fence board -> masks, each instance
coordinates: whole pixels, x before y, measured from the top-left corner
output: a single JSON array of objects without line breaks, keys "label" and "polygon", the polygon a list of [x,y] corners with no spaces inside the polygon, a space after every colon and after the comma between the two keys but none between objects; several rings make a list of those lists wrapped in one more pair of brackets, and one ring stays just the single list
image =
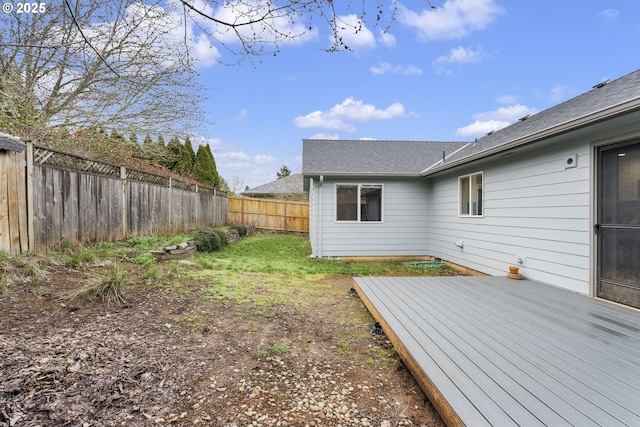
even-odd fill
[{"label": "fence board", "polygon": [[9,154],[8,153],[0,153],[0,249],[11,251],[10,241],[9,220],[9,197],[10,193],[8,183],[8,176],[7,165],[9,161]]},{"label": "fence board", "polygon": [[22,153],[16,153],[15,156],[16,162],[20,164],[17,168],[17,187],[16,191],[17,195],[18,211],[18,221],[19,249],[14,252],[22,252],[28,250],[28,220],[27,197],[27,178],[26,157],[27,153],[26,151]]},{"label": "fence board", "polygon": [[260,229],[282,231],[308,233],[309,227],[309,212],[308,203],[304,202],[294,202],[279,200],[272,200],[248,198],[228,197],[228,203],[227,222],[229,225],[238,224],[250,225]]}]

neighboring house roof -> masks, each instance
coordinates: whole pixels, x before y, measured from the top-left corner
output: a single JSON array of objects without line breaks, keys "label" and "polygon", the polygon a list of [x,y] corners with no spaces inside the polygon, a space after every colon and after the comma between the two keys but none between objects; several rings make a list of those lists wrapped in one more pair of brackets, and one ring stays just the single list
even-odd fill
[{"label": "neighboring house roof", "polygon": [[573,130],[625,113],[640,109],[640,69],[613,81],[603,82],[593,87],[590,91],[536,114],[521,119],[517,122],[509,126],[482,137],[458,152],[447,158],[445,162],[440,161],[429,165],[424,170],[423,175],[428,175],[466,163],[477,159],[525,145],[568,131]]},{"label": "neighboring house roof", "polygon": [[298,194],[303,193],[303,178],[302,174],[293,174],[262,185],[245,191],[240,194],[247,196],[259,197],[262,196],[270,196],[270,197],[282,195]]},{"label": "neighboring house roof", "polygon": [[465,142],[400,141],[379,140],[327,140],[303,139],[303,176],[345,176],[418,176],[425,168],[443,159],[443,151],[447,157],[469,143]]},{"label": "neighboring house roof", "polygon": [[0,150],[14,151],[19,153],[23,151],[27,146],[17,138],[0,132]]}]

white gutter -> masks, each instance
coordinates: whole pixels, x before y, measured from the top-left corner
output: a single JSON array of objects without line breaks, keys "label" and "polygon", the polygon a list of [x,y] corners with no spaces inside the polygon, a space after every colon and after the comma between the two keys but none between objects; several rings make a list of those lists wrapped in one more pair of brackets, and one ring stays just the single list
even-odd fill
[{"label": "white gutter", "polygon": [[640,108],[640,98],[635,98],[606,108],[568,121],[516,139],[509,142],[458,160],[445,164],[440,161],[421,172],[420,176],[427,176],[486,157],[526,145],[537,141],[581,128],[608,119],[627,113],[629,113],[636,109]]},{"label": "white gutter", "polygon": [[457,150],[456,150],[447,156],[442,160],[440,160],[427,168],[419,174],[421,176],[427,171],[436,166],[440,164],[444,164],[447,158],[451,157],[452,156],[460,151],[464,149],[474,143],[469,143],[467,144],[466,144],[462,147]]}]

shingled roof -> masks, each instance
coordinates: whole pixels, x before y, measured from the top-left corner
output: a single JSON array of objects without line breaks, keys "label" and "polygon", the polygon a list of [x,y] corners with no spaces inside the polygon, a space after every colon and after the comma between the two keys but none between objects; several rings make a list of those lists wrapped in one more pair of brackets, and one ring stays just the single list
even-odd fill
[{"label": "shingled roof", "polygon": [[276,197],[303,193],[303,179],[302,174],[293,174],[262,185],[254,188],[249,189],[241,193],[243,195],[253,197]]},{"label": "shingled roof", "polygon": [[19,153],[23,151],[27,146],[17,138],[4,133],[0,133],[0,150],[14,151]]},{"label": "shingled roof", "polygon": [[468,144],[467,142],[400,141],[378,140],[332,140],[304,139],[303,144],[303,164],[302,171],[304,176],[338,176],[342,175],[355,176],[417,176],[427,167],[442,159],[443,154],[448,156]]}]

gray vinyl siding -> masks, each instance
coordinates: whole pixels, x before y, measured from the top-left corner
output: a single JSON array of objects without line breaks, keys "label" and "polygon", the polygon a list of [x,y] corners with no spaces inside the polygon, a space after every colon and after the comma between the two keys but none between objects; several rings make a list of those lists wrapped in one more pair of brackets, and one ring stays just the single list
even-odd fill
[{"label": "gray vinyl siding", "polygon": [[[426,193],[427,183],[423,178],[401,179],[358,179],[348,178],[340,179],[326,179],[320,188],[322,204],[320,217],[322,221],[321,232],[322,257],[361,256],[419,256],[428,255],[428,221],[427,216],[428,204]],[[345,184],[383,184],[383,222],[335,222],[335,193],[336,183]]]},{"label": "gray vinyl siding", "polygon": [[[516,265],[517,256],[525,257],[525,263],[521,267],[521,273],[531,279],[554,284],[573,291],[588,294],[590,277],[590,152],[588,143],[564,144],[560,148],[548,147],[503,157],[495,161],[476,162],[469,166],[432,179],[430,217],[430,251],[431,255],[492,275],[506,275],[509,265]],[[458,217],[458,176],[483,171],[484,217]],[[566,169],[566,157],[578,154],[577,167]],[[455,245],[456,241],[463,241],[463,249]]]}]

